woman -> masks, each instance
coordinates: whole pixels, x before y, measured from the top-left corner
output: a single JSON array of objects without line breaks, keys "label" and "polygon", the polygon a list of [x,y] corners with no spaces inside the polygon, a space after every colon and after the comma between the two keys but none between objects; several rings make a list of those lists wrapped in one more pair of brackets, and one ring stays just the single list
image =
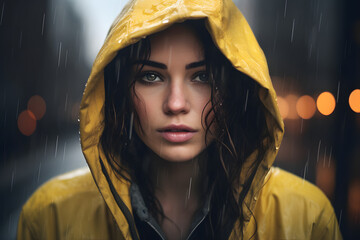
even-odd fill
[{"label": "woman", "polygon": [[82,148],[91,172],[83,170],[59,177],[42,186],[25,204],[19,222],[18,239],[255,239],[341,239],[333,209],[324,195],[314,186],[285,171],[271,167],[279,148],[283,133],[283,125],[276,103],[276,96],[270,80],[265,58],[244,18],[231,1],[139,1],[130,2],[114,23],[103,46],[96,59],[84,93],[80,113],[80,127]]}]

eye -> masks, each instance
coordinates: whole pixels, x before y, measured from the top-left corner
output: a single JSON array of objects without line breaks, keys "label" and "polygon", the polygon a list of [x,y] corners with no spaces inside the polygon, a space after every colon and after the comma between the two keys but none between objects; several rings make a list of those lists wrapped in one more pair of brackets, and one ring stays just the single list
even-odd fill
[{"label": "eye", "polygon": [[149,83],[157,82],[162,81],[161,77],[157,74],[153,72],[145,72],[141,74],[139,78],[142,81]]},{"label": "eye", "polygon": [[194,77],[193,81],[197,82],[208,83],[209,81],[209,75],[205,72],[200,72],[198,73],[194,76]]}]

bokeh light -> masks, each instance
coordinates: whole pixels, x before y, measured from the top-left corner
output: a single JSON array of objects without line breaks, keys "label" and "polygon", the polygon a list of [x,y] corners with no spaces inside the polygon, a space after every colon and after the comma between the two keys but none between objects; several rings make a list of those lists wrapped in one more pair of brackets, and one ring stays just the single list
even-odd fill
[{"label": "bokeh light", "polygon": [[41,96],[37,95],[35,95],[31,97],[28,102],[28,110],[30,110],[35,116],[36,120],[40,120],[44,115],[46,111],[46,104],[44,100]]},{"label": "bokeh light", "polygon": [[289,110],[289,106],[285,99],[281,97],[278,96],[277,99],[277,101],[281,117],[284,119],[286,119],[288,115]]},{"label": "bokeh light", "polygon": [[298,119],[299,117],[296,111],[296,105],[298,97],[296,95],[290,94],[288,95],[287,95],[285,99],[289,106],[289,110],[287,118],[290,119]]},{"label": "bokeh light", "polygon": [[18,122],[18,128],[20,132],[24,135],[29,136],[33,134],[36,129],[36,120],[35,116],[32,112],[28,110],[25,110],[19,114],[17,124]]},{"label": "bokeh light", "polygon": [[300,97],[297,102],[296,105],[296,110],[298,115],[303,119],[308,119],[312,118],[316,110],[315,100],[310,96],[306,95],[305,95],[301,97]]},{"label": "bokeh light", "polygon": [[354,112],[359,113],[360,113],[360,89],[356,89],[353,91],[352,92],[349,97],[349,103],[350,107]]},{"label": "bokeh light", "polygon": [[326,116],[331,114],[334,111],[336,104],[334,96],[329,92],[322,92],[318,97],[316,103],[318,110],[320,113]]}]

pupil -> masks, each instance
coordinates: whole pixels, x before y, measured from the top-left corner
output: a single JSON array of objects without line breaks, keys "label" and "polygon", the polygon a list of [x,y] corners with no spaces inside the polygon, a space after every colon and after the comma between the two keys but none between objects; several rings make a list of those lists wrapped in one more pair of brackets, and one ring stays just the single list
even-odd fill
[{"label": "pupil", "polygon": [[207,75],[204,73],[199,75],[199,79],[202,81],[206,81],[207,79]]},{"label": "pupil", "polygon": [[151,80],[152,81],[156,79],[156,78],[155,74],[148,73],[150,74],[147,75],[148,80]]}]

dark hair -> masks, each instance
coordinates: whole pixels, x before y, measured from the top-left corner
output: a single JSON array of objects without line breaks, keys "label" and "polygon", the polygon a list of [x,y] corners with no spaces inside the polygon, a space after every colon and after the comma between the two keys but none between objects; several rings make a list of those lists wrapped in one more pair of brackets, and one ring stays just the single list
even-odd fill
[{"label": "dark hair", "polygon": [[[207,148],[209,159],[204,165],[209,180],[206,193],[211,195],[211,205],[205,233],[207,239],[219,239],[228,238],[236,219],[240,220],[240,233],[242,239],[243,225],[246,220],[243,212],[244,200],[249,190],[257,169],[263,159],[265,151],[264,139],[269,136],[265,123],[264,108],[258,97],[259,85],[242,73],[236,70],[225,56],[217,49],[205,27],[203,20],[189,20],[183,23],[194,29],[203,45],[206,67],[210,77],[211,93],[211,110],[205,114],[205,124],[206,134],[215,135],[215,140],[206,144],[214,146]],[[132,91],[134,94],[134,81],[131,77],[131,69],[133,62],[139,59],[149,59],[151,52],[151,48],[149,38],[145,38],[119,51],[117,55],[106,67],[104,72],[105,86],[105,109],[104,128],[101,138],[100,143],[109,163],[119,176],[127,180],[136,182],[139,187],[149,211],[156,216],[164,216],[161,206],[155,196],[153,187],[147,171],[146,161],[149,150],[136,134],[129,132],[129,122],[134,108],[130,98]],[[247,174],[245,182],[240,183],[239,177],[248,156],[258,149],[256,158]],[[215,127],[215,132],[211,132],[210,127],[213,123]],[[135,111],[134,121],[139,121]],[[214,113],[214,117],[210,117],[210,112]],[[241,193],[237,192],[241,186]]]}]

